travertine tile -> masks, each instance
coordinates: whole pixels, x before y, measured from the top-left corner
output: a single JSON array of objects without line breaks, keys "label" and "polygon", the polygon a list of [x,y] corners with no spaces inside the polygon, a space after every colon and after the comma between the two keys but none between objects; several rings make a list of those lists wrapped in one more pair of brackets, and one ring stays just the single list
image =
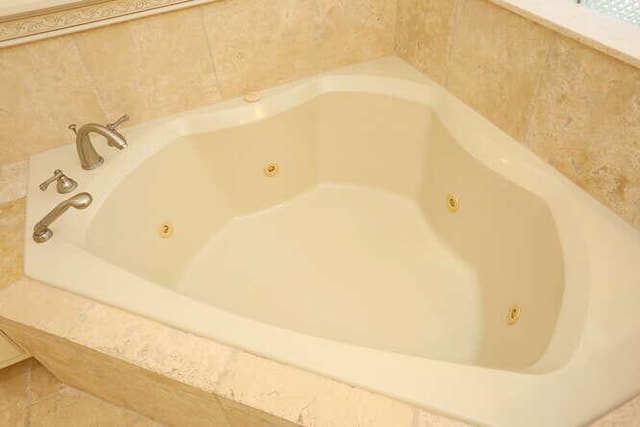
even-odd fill
[{"label": "travertine tile", "polygon": [[8,367],[4,369],[0,370],[0,411],[4,411],[11,407],[26,403],[28,396],[28,382],[30,363],[30,359]]},{"label": "travertine tile", "polygon": [[0,371],[0,427],[37,426],[86,426],[90,425],[109,426],[118,426],[161,427],[162,425],[134,412],[113,405],[62,384],[35,359],[30,359]]},{"label": "travertine tile", "polygon": [[94,350],[74,344],[67,340],[37,331],[0,318],[3,330],[43,363],[44,366],[65,383],[104,399],[116,405],[131,409],[160,421],[173,425],[206,426],[229,427],[220,405],[214,395],[149,371]]},{"label": "travertine tile", "polygon": [[29,374],[29,387],[28,385],[29,396],[32,401],[37,400],[58,392],[65,386],[56,377],[39,363],[32,359]]},{"label": "travertine tile", "polygon": [[231,98],[253,90],[258,90],[310,75],[319,71],[319,52],[320,20],[315,0],[227,0],[202,6],[202,11],[220,86],[224,98]]},{"label": "travertine tile", "polygon": [[305,426],[356,426],[363,427],[384,426],[411,427],[413,420],[413,410],[410,406],[394,400],[324,378],[320,376],[280,364],[245,353],[238,353],[228,368],[227,373],[220,381],[215,392],[223,397],[251,407],[258,408],[268,413]]},{"label": "travertine tile", "polygon": [[190,8],[75,34],[73,38],[81,53],[109,120],[114,120],[124,113],[129,113],[131,120],[128,125],[190,109],[217,101],[219,97],[213,68],[204,31],[199,8]]},{"label": "travertine tile", "polygon": [[634,427],[640,425],[640,395],[625,404],[607,414],[589,425],[589,427]]},{"label": "travertine tile", "polygon": [[393,53],[396,10],[396,0],[317,0],[322,18],[322,66],[324,70],[328,70]]},{"label": "travertine tile", "polygon": [[130,427],[134,426],[145,427],[151,427],[155,425],[153,421],[134,412],[117,407],[73,388],[65,387],[64,389],[30,405],[28,418],[29,426],[34,427],[40,426],[45,427],[74,427],[97,426]]},{"label": "travertine tile", "polygon": [[28,174],[28,160],[24,160],[18,162],[0,165],[0,203],[4,203],[24,197],[26,194],[26,190]]},{"label": "travertine tile", "polygon": [[538,155],[552,164],[573,181],[629,222],[640,228],[640,127],[640,70],[567,39],[559,39],[551,49],[548,66],[541,80],[538,95],[534,101],[525,144]]},{"label": "travertine tile", "polygon": [[22,161],[31,154],[73,142],[73,135],[67,128],[67,124],[88,121],[100,121],[104,116],[79,55],[69,36],[63,36],[9,48],[0,49],[0,117],[1,128],[0,137],[0,165]]},{"label": "travertine tile", "polygon": [[417,422],[416,427],[472,427],[472,425],[463,422],[439,415],[421,410],[419,410],[417,416]]},{"label": "travertine tile", "polygon": [[0,410],[0,426],[5,427],[22,427],[27,426],[27,408],[23,405],[19,404],[8,408],[4,410]]},{"label": "travertine tile", "polygon": [[444,84],[446,75],[449,50],[456,0],[399,0],[396,24],[395,53],[406,60],[422,72],[438,83]]},{"label": "travertine tile", "polygon": [[244,427],[248,426],[271,427],[298,427],[302,424],[295,423],[254,408],[242,404],[235,401],[219,397],[219,400],[227,418],[232,427]]},{"label": "travertine tile", "polygon": [[249,408],[246,410],[230,406],[225,406],[223,402],[223,409],[228,421],[232,427],[296,427],[300,425],[283,420],[274,421],[273,419],[268,420],[269,417],[262,417],[255,415],[254,411]]},{"label": "travertine tile", "polygon": [[82,320],[66,337],[71,341],[136,364],[141,367],[210,392],[227,366],[233,350],[209,340],[162,325],[158,323],[105,305],[97,304],[84,314]]},{"label": "travertine tile", "polygon": [[95,303],[84,298],[23,277],[4,290],[0,294],[0,316],[11,321],[38,328],[57,335],[64,336],[79,319],[80,315],[89,307]]},{"label": "travertine tile", "polygon": [[59,381],[34,359],[28,359],[22,363],[0,370],[0,426],[12,427],[25,426],[75,426],[82,427],[90,425],[109,426],[119,426],[159,427],[162,425],[143,416],[128,410],[113,405],[79,391],[66,386]]},{"label": "travertine tile", "polygon": [[540,26],[490,3],[484,0],[460,0],[460,5],[457,15],[449,67],[447,78],[447,88],[458,97],[482,114],[510,135],[519,139],[522,135],[529,107],[541,75],[547,56],[549,45],[553,38],[552,33]]},{"label": "travertine tile", "polygon": [[0,289],[4,288],[19,279],[22,275],[23,247],[23,231],[25,224],[25,199],[23,198],[0,205]]}]

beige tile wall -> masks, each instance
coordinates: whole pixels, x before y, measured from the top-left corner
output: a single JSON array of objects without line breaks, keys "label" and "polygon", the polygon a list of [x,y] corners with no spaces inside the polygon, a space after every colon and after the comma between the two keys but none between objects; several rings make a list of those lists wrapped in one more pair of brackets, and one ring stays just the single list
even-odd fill
[{"label": "beige tile wall", "polygon": [[485,0],[399,0],[396,42],[396,52],[433,79],[445,85],[449,90],[544,159],[550,162],[570,179],[636,227],[640,228],[640,90],[640,70],[569,39]]},{"label": "beige tile wall", "polygon": [[640,100],[640,70],[577,43],[484,0],[225,0],[218,2],[0,50],[0,165],[19,162],[31,154],[72,142],[74,137],[66,127],[69,123],[107,122],[126,112],[133,118],[129,125],[222,100],[348,64],[395,52],[522,142],[636,227],[640,227],[640,176],[635,171],[640,163],[638,144]]},{"label": "beige tile wall", "polygon": [[128,125],[190,109],[320,72],[324,70],[392,53],[395,21],[396,0],[224,0],[204,5],[0,50],[0,165],[18,162],[34,153],[73,142],[73,136],[66,126],[72,123],[107,122],[129,112],[132,120]]}]

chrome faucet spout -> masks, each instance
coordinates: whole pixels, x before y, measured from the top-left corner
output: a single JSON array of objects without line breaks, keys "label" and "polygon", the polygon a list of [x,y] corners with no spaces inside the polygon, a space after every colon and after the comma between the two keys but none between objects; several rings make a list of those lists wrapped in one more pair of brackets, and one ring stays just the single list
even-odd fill
[{"label": "chrome faucet spout", "polygon": [[40,243],[46,242],[53,236],[53,232],[48,227],[71,207],[78,209],[86,209],[92,202],[92,197],[89,193],[83,192],[84,193],[79,193],[62,202],[55,207],[41,220],[34,226],[33,238],[35,242]]},{"label": "chrome faucet spout", "polygon": [[99,167],[104,161],[103,157],[98,154],[93,146],[90,137],[91,133],[96,133],[105,137],[109,145],[121,150],[127,147],[127,142],[124,136],[117,131],[116,127],[123,122],[129,119],[128,115],[124,115],[114,123],[105,125],[93,123],[89,123],[82,126],[76,131],[74,126],[70,128],[76,132],[76,144],[77,150],[80,160],[83,169],[90,170]]}]

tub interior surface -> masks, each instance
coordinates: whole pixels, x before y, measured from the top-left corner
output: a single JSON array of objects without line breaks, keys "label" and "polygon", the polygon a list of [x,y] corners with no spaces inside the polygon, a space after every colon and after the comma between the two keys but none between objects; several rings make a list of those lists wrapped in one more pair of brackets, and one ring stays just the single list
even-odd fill
[{"label": "tub interior surface", "polygon": [[283,204],[263,212],[233,219],[209,240],[193,260],[177,290],[224,309],[271,324],[327,338],[408,354],[469,362],[476,360],[480,333],[480,296],[474,272],[443,245],[426,222],[418,206],[407,199],[388,193],[364,187],[321,185]]},{"label": "tub interior surface", "polygon": [[[283,113],[244,125],[179,138],[151,157],[121,182],[99,209],[86,233],[88,250],[116,265],[166,288],[244,317],[319,337],[399,353],[501,369],[521,370],[536,362],[544,352],[553,333],[563,295],[564,277],[562,250],[552,214],[544,200],[486,167],[459,146],[438,116],[429,106],[386,95],[366,93],[329,92]],[[513,303],[522,307],[519,321],[508,325],[507,312]],[[457,213],[447,209],[446,195],[454,192],[461,203]],[[266,177],[263,167],[273,161],[280,165],[276,176]],[[170,238],[160,237],[159,228],[166,222],[174,228]]]}]

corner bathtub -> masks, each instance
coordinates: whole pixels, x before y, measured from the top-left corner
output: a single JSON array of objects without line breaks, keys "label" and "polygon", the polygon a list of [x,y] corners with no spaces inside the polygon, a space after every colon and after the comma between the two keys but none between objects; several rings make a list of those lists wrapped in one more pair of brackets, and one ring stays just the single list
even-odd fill
[{"label": "corner bathtub", "polygon": [[[80,169],[73,144],[31,158],[28,196],[25,267],[27,276],[209,338],[475,423],[499,426],[567,426],[583,424],[640,392],[640,239],[635,231],[478,114],[396,58],[385,58],[262,92],[262,100],[252,103],[237,99],[124,130],[130,148],[119,153],[94,140],[107,162],[93,172]],[[92,193],[95,202],[85,211],[69,211],[53,225],[53,240],[41,245],[31,241],[32,226],[65,196],[38,191],[37,184],[58,167],[80,182],[78,190]]]}]

